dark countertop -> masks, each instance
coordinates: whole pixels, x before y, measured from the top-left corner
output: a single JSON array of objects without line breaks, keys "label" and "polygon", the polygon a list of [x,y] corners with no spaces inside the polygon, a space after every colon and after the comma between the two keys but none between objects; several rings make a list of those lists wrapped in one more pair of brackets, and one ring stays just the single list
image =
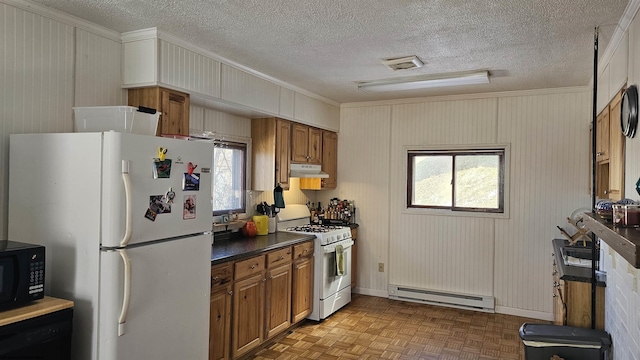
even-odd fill
[{"label": "dark countertop", "polygon": [[226,240],[216,240],[214,234],[214,240],[211,253],[211,265],[253,256],[272,250],[304,242],[316,238],[314,234],[306,235],[283,232],[276,232],[276,233],[248,238],[242,238]]},{"label": "dark countertop", "polygon": [[624,227],[615,227],[612,222],[603,219],[595,213],[586,212],[584,218],[584,223],[586,228],[594,233],[598,237],[604,241],[614,250],[629,262],[634,268],[640,268],[640,228]]},{"label": "dark countertop", "polygon": [[[560,248],[562,247],[569,246],[568,240],[564,239],[553,239],[552,242],[556,266],[560,279],[566,281],[591,282],[591,268],[565,265]],[[596,271],[597,285],[604,287],[606,286],[606,273]]]}]

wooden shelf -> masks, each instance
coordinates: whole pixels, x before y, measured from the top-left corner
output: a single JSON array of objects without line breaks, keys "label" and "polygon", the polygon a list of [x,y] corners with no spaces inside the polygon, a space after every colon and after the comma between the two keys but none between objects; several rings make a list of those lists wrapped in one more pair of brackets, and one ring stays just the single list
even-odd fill
[{"label": "wooden shelf", "polygon": [[57,311],[73,307],[74,305],[73,301],[61,299],[46,296],[42,299],[31,302],[27,305],[17,308],[5,311],[0,313],[0,326],[4,326],[10,324],[39,316],[48,314]]},{"label": "wooden shelf", "polygon": [[640,268],[640,228],[632,228],[614,227],[612,222],[607,222],[594,213],[585,213],[584,221],[586,228],[592,231],[597,237],[601,239],[630,263],[634,268]]}]

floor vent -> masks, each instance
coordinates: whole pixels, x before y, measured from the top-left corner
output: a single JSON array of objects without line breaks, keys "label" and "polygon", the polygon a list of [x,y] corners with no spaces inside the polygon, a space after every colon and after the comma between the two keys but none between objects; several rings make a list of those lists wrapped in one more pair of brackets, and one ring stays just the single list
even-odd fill
[{"label": "floor vent", "polygon": [[388,285],[389,299],[391,299],[437,305],[492,313],[495,312],[495,304],[494,297],[488,296],[464,294],[422,289],[396,285]]}]

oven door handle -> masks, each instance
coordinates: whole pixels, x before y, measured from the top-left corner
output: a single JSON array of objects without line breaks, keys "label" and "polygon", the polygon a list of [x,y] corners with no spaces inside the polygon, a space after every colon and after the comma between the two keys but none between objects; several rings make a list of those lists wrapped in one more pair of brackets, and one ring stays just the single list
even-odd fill
[{"label": "oven door handle", "polygon": [[347,250],[351,248],[353,246],[354,242],[353,240],[349,240],[348,242],[333,244],[331,244],[323,246],[323,252],[324,254],[328,254],[335,253],[336,244],[337,245],[341,245],[343,246],[343,250]]}]

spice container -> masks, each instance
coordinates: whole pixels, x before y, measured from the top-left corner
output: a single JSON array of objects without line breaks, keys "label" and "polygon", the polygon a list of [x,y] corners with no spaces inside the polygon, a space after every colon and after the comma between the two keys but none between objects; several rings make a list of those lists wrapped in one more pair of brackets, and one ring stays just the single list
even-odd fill
[{"label": "spice container", "polygon": [[615,226],[624,227],[636,227],[640,226],[640,205],[628,204],[613,204],[613,221]]}]

